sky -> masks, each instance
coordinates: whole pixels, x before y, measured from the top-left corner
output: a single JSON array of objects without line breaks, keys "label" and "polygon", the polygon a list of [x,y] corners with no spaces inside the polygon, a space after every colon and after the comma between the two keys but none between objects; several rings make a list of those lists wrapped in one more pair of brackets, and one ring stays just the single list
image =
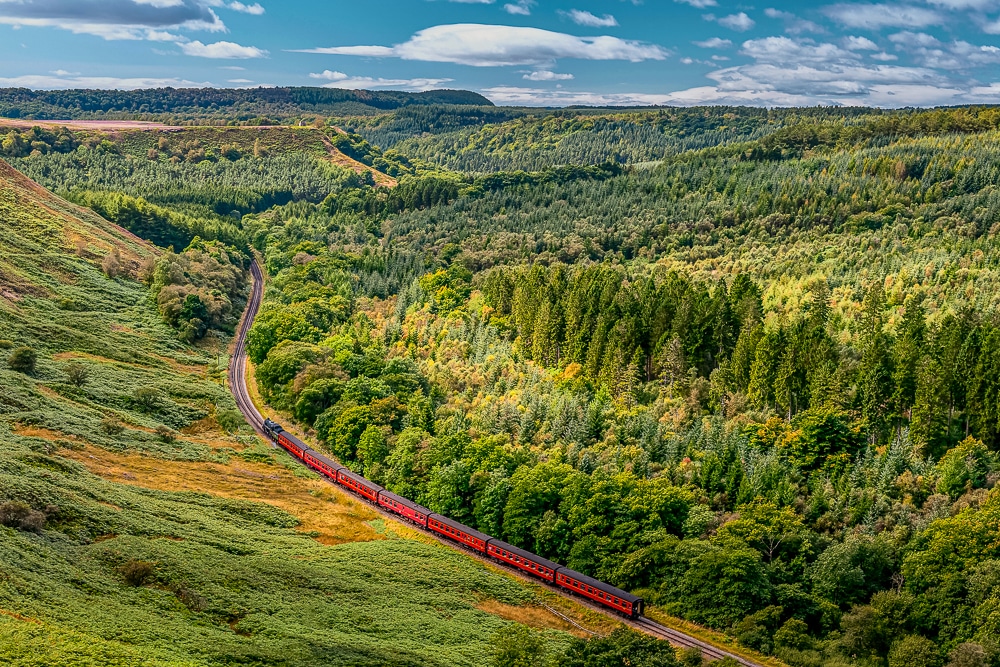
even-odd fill
[{"label": "sky", "polygon": [[0,87],[85,88],[319,86],[417,91],[439,88],[474,90],[505,106],[746,104],[767,106],[858,105],[889,107],[1000,103],[1000,0],[920,0],[872,2],[762,0],[762,5],[734,0],[258,0],[0,0]]}]

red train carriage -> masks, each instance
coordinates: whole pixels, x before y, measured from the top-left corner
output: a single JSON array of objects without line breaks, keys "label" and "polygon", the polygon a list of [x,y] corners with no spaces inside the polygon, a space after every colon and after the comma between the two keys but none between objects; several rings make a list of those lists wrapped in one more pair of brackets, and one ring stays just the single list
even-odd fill
[{"label": "red train carriage", "polygon": [[426,528],[428,516],[431,514],[430,510],[411,501],[403,497],[388,491],[382,491],[379,495],[378,501],[379,505],[415,523],[421,527]]},{"label": "red train carriage", "polygon": [[281,446],[294,456],[304,461],[306,452],[311,450],[311,448],[293,435],[284,430],[280,425],[268,419],[264,424],[265,431],[267,431],[275,442]]},{"label": "red train carriage", "polygon": [[384,489],[363,477],[352,472],[346,468],[341,468],[337,474],[337,482],[341,485],[358,494],[374,502],[378,502],[378,496]]},{"label": "red train carriage", "polygon": [[332,480],[336,481],[339,471],[345,468],[335,462],[314,450],[308,450],[303,457],[304,462],[311,467]]},{"label": "red train carriage", "polygon": [[631,594],[575,571],[563,567],[558,569],[555,580],[557,585],[572,592],[597,602],[602,605],[612,608],[630,617],[636,617],[642,614],[642,599]]},{"label": "red train carriage", "polygon": [[314,450],[270,419],[265,419],[264,430],[268,437],[310,467],[324,474],[343,487],[427,529],[565,589],[632,618],[642,616],[644,602],[641,598],[496,539],[429,510],[399,495],[386,491],[380,486],[353,472]]},{"label": "red train carriage", "polygon": [[438,514],[432,514],[428,517],[427,528],[433,531],[485,554],[487,542],[492,539],[491,537]]},{"label": "red train carriage", "polygon": [[496,559],[511,565],[540,578],[550,583],[554,583],[556,572],[560,566],[553,562],[499,540],[491,539],[488,544],[486,553]]}]

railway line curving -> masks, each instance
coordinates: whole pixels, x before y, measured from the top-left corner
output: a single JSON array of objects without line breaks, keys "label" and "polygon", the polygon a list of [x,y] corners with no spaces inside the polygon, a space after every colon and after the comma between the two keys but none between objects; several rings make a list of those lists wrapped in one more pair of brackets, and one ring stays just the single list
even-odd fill
[{"label": "railway line curving", "polygon": [[[259,310],[263,296],[263,274],[257,262],[253,261],[250,268],[253,283],[250,297],[238,330],[228,374],[230,388],[239,409],[249,424],[265,439],[270,439],[264,431],[264,416],[258,411],[249,394],[246,379],[247,356],[246,349],[247,334],[253,323]],[[759,667],[763,666],[704,641],[665,626],[645,617],[628,620],[613,617],[649,635],[670,642],[674,647],[700,649],[704,657],[710,660],[733,659],[745,667]],[[570,594],[550,584],[549,588],[590,608],[610,616],[610,612]],[[490,559],[491,564],[525,580],[529,580],[523,573]],[[457,545],[450,543],[433,533],[429,533],[444,545],[458,549]],[[375,509],[385,517],[400,520],[397,516],[384,511],[376,505]],[[463,548],[463,553],[468,553],[484,561],[488,559]],[[532,583],[545,585],[534,579],[530,579]],[[563,615],[552,610],[558,617]]]}]

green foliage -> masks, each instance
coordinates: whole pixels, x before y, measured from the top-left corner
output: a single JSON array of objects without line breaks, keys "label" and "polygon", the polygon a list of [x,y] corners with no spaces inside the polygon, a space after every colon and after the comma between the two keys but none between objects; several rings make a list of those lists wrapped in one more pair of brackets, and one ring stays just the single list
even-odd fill
[{"label": "green foliage", "polygon": [[151,276],[151,289],[163,319],[177,329],[182,340],[191,343],[204,337],[211,328],[233,332],[241,313],[241,307],[246,298],[246,273],[244,269],[245,258],[239,251],[215,241],[204,241],[196,237],[183,253],[166,252],[156,263]]},{"label": "green foliage", "polygon": [[667,642],[659,640],[625,627],[619,627],[607,637],[594,637],[586,640],[578,639],[572,643],[565,657],[556,663],[561,667],[676,667],[680,665],[673,647]]},{"label": "green foliage", "polygon": [[511,626],[502,630],[492,639],[492,664],[498,667],[542,667],[545,663],[548,652],[548,648],[544,640],[531,630],[523,626]]},{"label": "green foliage", "polygon": [[994,465],[994,457],[981,441],[972,438],[968,438],[946,453],[938,464],[938,491],[956,498],[966,491],[985,487],[987,478]]},{"label": "green foliage", "polygon": [[35,373],[37,362],[37,353],[31,347],[23,346],[13,350],[6,360],[11,370],[21,373],[29,375]]}]

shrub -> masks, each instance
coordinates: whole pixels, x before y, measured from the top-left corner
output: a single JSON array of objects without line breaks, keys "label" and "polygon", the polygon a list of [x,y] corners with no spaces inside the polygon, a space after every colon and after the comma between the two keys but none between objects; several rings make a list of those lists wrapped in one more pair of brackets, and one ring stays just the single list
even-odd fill
[{"label": "shrub", "polygon": [[125,427],[117,417],[109,415],[102,419],[100,427],[102,431],[108,435],[115,436],[120,435],[124,432]]},{"label": "shrub", "polygon": [[6,339],[0,339],[0,349],[10,349],[14,347],[14,342]]},{"label": "shrub", "polygon": [[0,504],[0,524],[26,532],[41,532],[44,526],[47,517],[44,513],[34,509],[22,502],[13,501]]},{"label": "shrub", "polygon": [[77,387],[82,387],[89,381],[90,375],[90,370],[85,366],[76,362],[68,364],[65,370],[67,381],[71,384]]},{"label": "shrub", "polygon": [[172,443],[177,439],[177,435],[174,430],[164,425],[161,425],[156,428],[156,435],[165,443]]},{"label": "shrub", "polygon": [[219,426],[228,433],[234,433],[240,429],[245,422],[242,416],[238,411],[228,409],[217,411],[215,418]]},{"label": "shrub", "polygon": [[121,259],[119,250],[116,247],[106,256],[102,262],[102,271],[110,278],[115,278],[121,273]]},{"label": "shrub", "polygon": [[942,663],[941,657],[935,644],[930,640],[918,635],[910,635],[894,643],[889,653],[888,663],[890,667],[939,667]]},{"label": "shrub", "polygon": [[29,347],[19,347],[12,352],[8,359],[8,364],[11,369],[18,372],[26,374],[34,374],[37,362],[37,355],[33,349]]},{"label": "shrub", "polygon": [[139,587],[144,585],[153,579],[155,572],[155,566],[151,563],[139,560],[130,560],[120,567],[120,571],[126,583],[132,586]]},{"label": "shrub", "polygon": [[134,398],[137,405],[144,410],[153,410],[159,404],[160,398],[160,394],[157,389],[150,387],[139,387],[134,394]]}]

